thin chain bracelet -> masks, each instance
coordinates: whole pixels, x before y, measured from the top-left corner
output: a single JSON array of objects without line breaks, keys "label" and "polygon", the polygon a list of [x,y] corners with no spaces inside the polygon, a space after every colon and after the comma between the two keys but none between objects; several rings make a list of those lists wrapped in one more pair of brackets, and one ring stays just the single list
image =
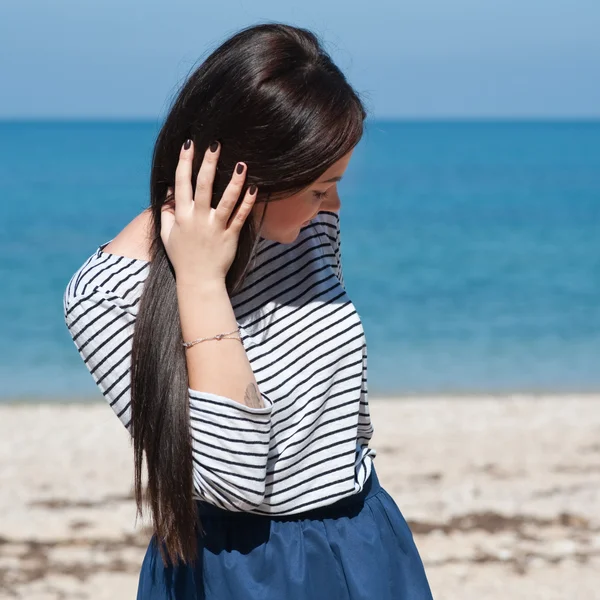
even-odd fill
[{"label": "thin chain bracelet", "polygon": [[[199,338],[189,342],[182,342],[182,344],[185,348],[189,348],[193,346],[198,343],[205,341],[214,339],[219,341],[227,336],[234,334],[239,333],[239,327],[231,332],[225,333],[221,333],[214,336],[209,337]],[[241,340],[240,336],[235,338],[226,338],[229,339],[237,339]]]}]

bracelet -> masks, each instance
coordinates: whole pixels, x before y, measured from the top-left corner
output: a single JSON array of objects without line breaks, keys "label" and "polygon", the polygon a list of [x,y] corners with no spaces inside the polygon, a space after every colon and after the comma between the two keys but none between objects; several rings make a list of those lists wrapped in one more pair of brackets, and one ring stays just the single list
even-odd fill
[{"label": "bracelet", "polygon": [[[182,344],[185,348],[189,348],[196,344],[204,341],[211,340],[215,339],[219,341],[227,336],[238,333],[239,331],[239,327],[234,330],[234,331],[226,333],[221,333],[214,336],[210,337],[199,338],[188,342],[183,341]],[[238,337],[236,338],[227,338],[230,339],[242,339]]]}]

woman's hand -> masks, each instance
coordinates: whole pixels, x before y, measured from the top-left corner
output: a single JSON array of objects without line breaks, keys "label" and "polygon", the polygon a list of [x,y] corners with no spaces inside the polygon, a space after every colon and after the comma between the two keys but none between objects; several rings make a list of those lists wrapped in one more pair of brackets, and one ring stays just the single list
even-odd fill
[{"label": "woman's hand", "polygon": [[198,173],[194,196],[191,183],[194,146],[190,140],[190,148],[182,147],[175,177],[175,205],[166,202],[161,211],[161,238],[168,256],[175,270],[177,285],[196,285],[216,282],[224,283],[226,275],[234,259],[237,248],[240,230],[251,211],[257,194],[256,186],[251,186],[240,205],[232,216],[232,212],[241,192],[246,177],[246,165],[241,162],[237,164],[232,177],[216,209],[211,208],[212,188],[221,145],[213,153],[208,147]]}]

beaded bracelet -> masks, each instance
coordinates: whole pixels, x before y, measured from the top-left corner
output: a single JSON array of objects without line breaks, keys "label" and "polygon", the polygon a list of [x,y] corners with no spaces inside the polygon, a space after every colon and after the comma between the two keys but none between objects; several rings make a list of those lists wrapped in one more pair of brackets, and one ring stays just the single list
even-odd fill
[{"label": "beaded bracelet", "polygon": [[[233,331],[228,333],[221,333],[214,336],[201,338],[196,339],[189,342],[182,342],[182,344],[186,349],[191,347],[196,344],[204,341],[216,339],[216,340],[220,340],[230,335],[235,334],[239,332],[239,327]],[[230,339],[237,339],[241,340],[240,336],[235,338],[227,338]]]}]

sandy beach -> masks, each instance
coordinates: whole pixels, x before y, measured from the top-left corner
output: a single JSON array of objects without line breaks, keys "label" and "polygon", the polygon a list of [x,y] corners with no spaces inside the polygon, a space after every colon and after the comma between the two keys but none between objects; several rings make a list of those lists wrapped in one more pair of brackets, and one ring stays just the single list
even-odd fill
[{"label": "sandy beach", "polygon": [[[514,599],[600,599],[600,395],[514,396],[497,397],[424,398],[370,399],[375,431],[372,445],[379,452],[375,462],[381,482],[395,499],[414,532],[436,600]],[[135,523],[131,448],[128,435],[108,405],[101,401],[85,404],[8,404],[0,406],[0,598],[125,600],[135,598],[139,570],[150,536],[147,519]]]}]

